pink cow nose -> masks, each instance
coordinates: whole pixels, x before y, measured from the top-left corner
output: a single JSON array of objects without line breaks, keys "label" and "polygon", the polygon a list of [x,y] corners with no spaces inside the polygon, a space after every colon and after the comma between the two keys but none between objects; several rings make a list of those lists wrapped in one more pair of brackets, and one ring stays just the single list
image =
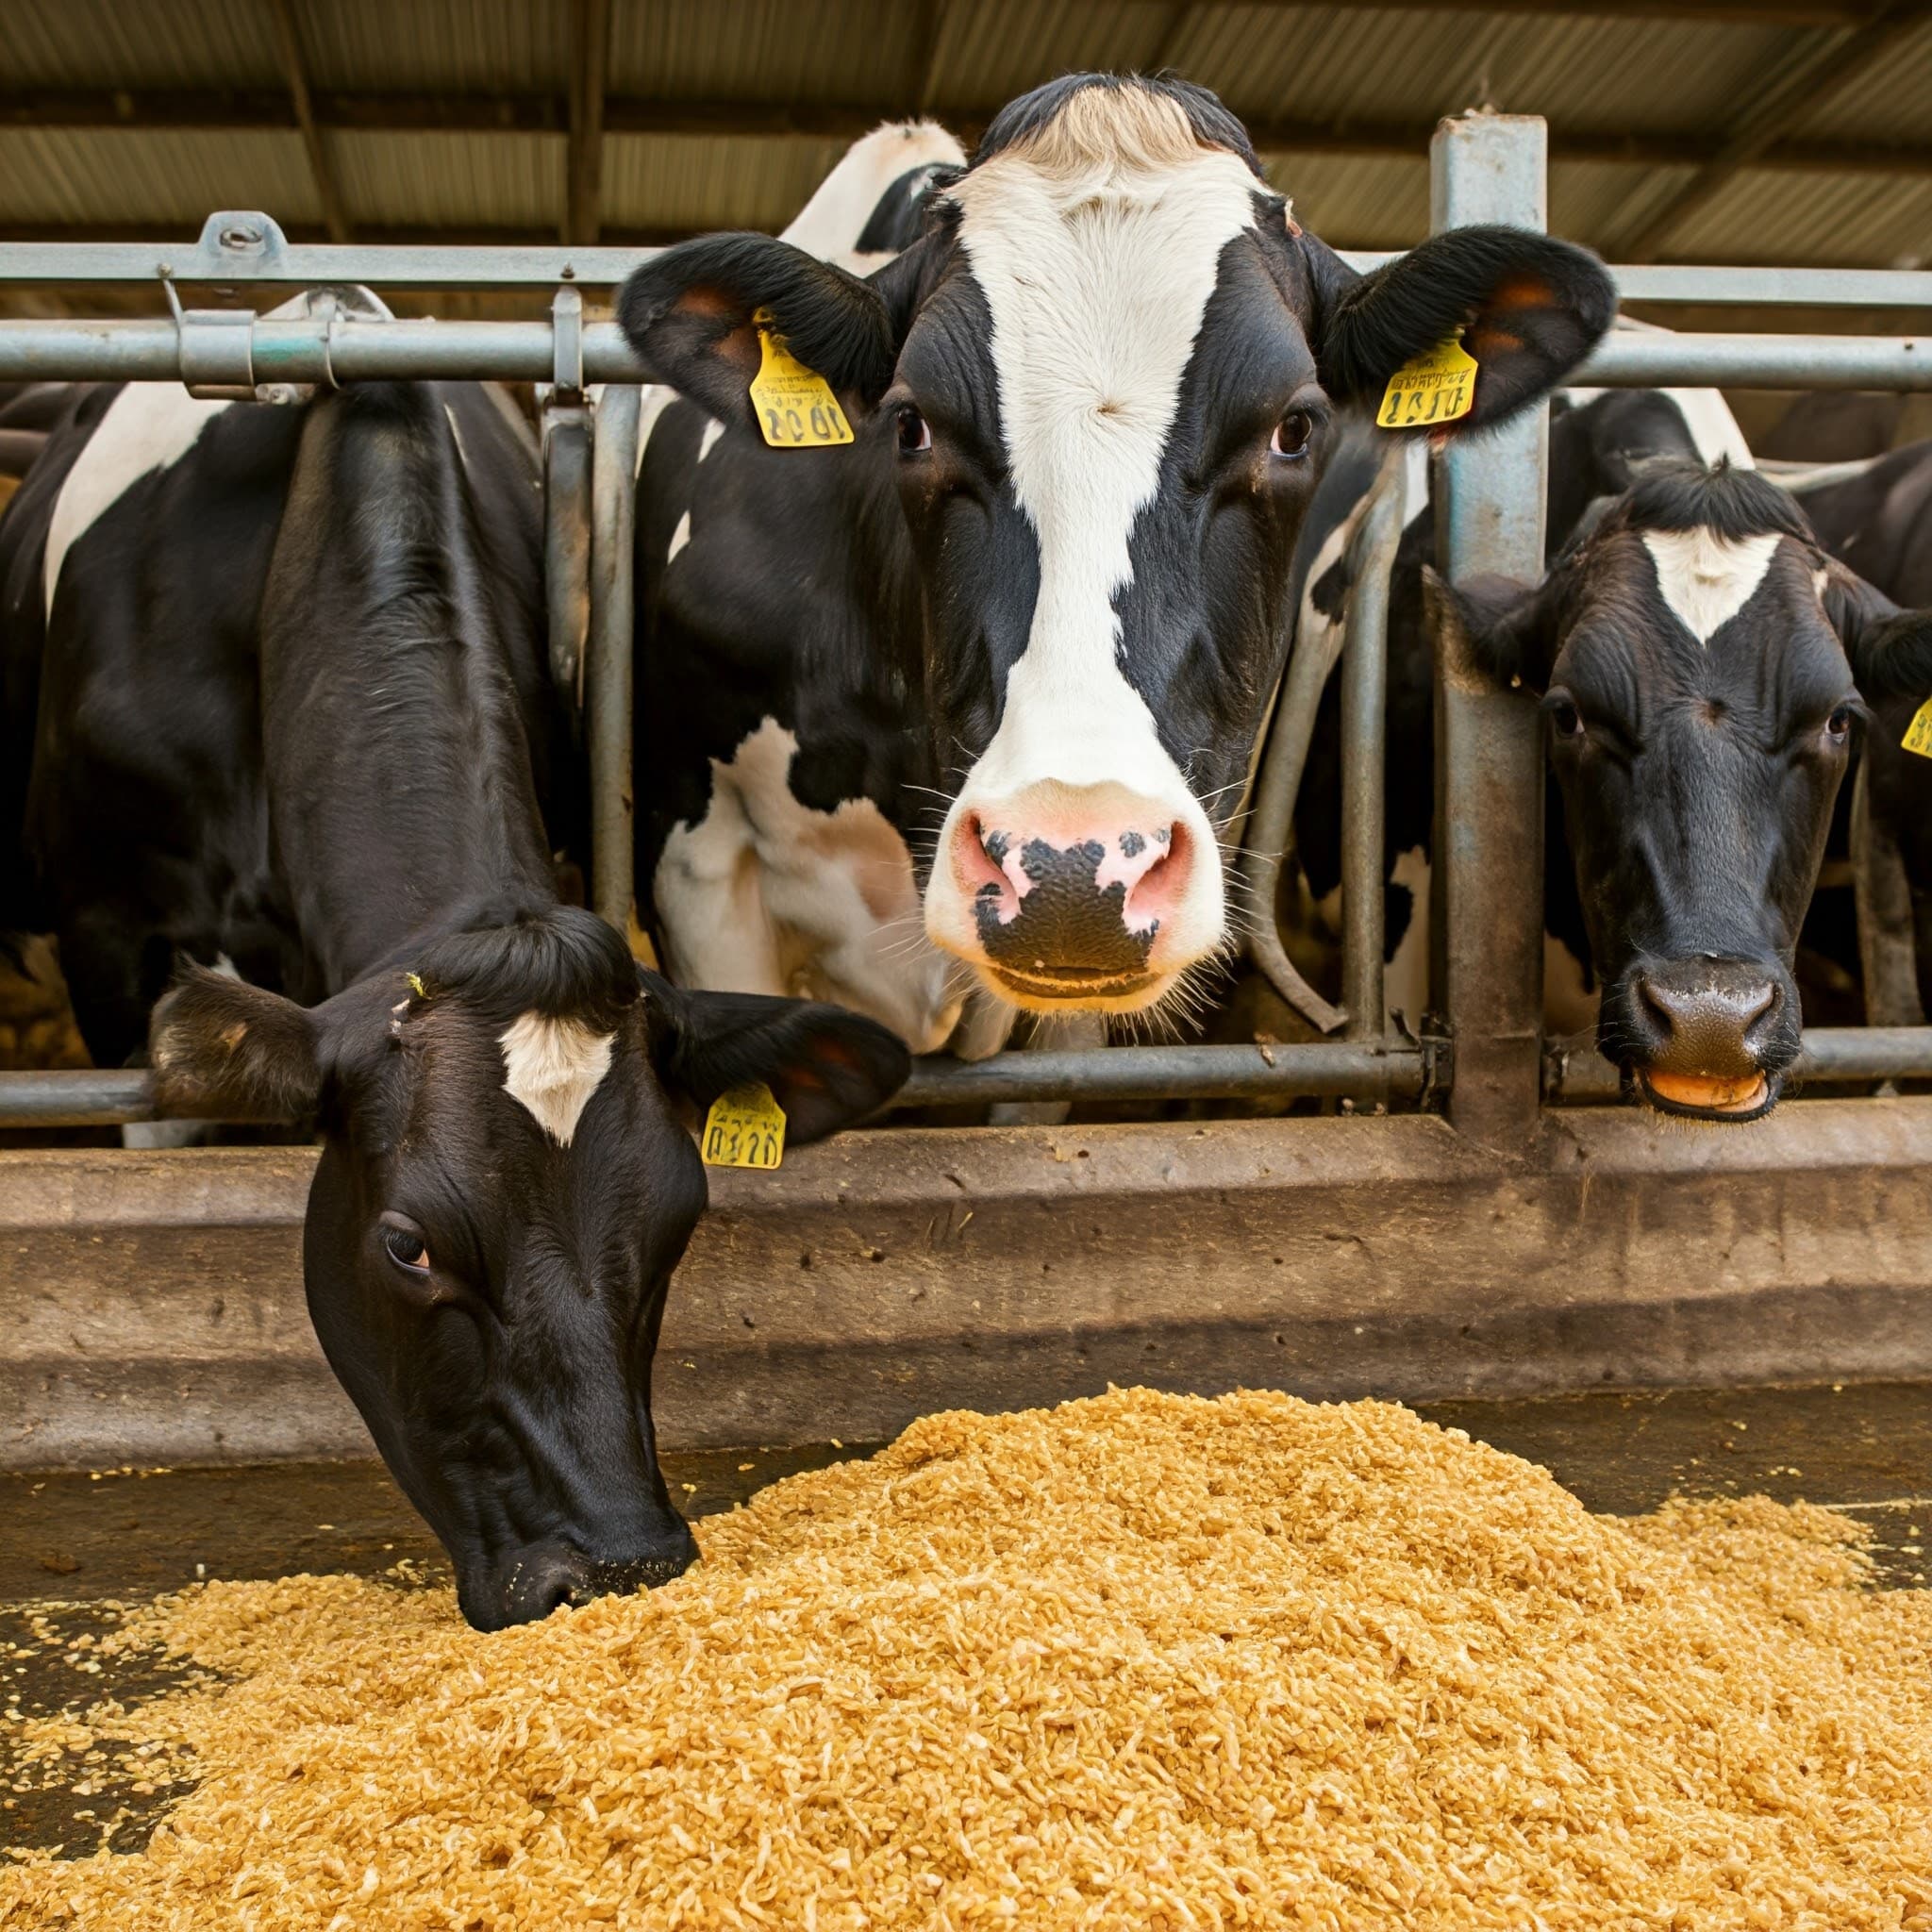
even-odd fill
[{"label": "pink cow nose", "polygon": [[1101,823],[1057,813],[1035,824],[1018,805],[1007,809],[994,804],[960,816],[952,855],[956,876],[972,897],[976,937],[991,970],[1032,998],[1128,995],[1155,978],[1148,957],[1186,890],[1194,859],[1192,835],[1167,811],[1150,805],[1142,811],[1112,812]]}]

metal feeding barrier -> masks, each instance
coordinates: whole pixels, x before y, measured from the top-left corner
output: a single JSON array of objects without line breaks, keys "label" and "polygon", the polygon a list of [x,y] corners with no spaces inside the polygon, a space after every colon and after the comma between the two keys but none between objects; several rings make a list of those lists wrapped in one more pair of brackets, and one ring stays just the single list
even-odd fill
[{"label": "metal feeding barrier", "polygon": [[[171,313],[146,320],[0,320],[0,380],[183,381],[194,393],[288,402],[315,388],[377,378],[501,379],[548,385],[543,433],[551,672],[582,713],[592,793],[591,900],[599,913],[625,930],[632,911],[633,527],[642,369],[613,323],[585,321],[582,290],[612,288],[651,251],[616,248],[293,245],[259,212],[211,215],[195,244],[0,243],[0,284],[162,284]],[[1543,746],[1536,706],[1436,669],[1437,827],[1432,942],[1435,1014],[1391,1032],[1383,1015],[1384,704],[1390,576],[1403,525],[1402,463],[1388,463],[1357,518],[1348,551],[1354,591],[1342,648],[1342,1004],[1325,1002],[1296,972],[1267,916],[1251,942],[1257,965],[1326,1039],[1309,1042],[1005,1053],[977,1063],[922,1060],[898,1106],[1326,1096],[1367,1107],[1443,1104],[1454,1124],[1494,1143],[1526,1132],[1545,1101],[1616,1097],[1619,1076],[1591,1052],[1545,1050],[1541,1028]],[[1932,340],[1879,336],[1618,333],[1598,347],[1574,378],[1591,386],[1932,390]],[[1484,571],[1532,578],[1542,572],[1547,408],[1435,460],[1439,566],[1452,581]],[[1474,115],[1442,122],[1431,145],[1434,229],[1488,221],[1545,228],[1546,128],[1536,117]],[[1612,269],[1623,299],[1720,305],[1932,308],[1932,272],[1634,267]],[[1287,668],[1255,791],[1241,864],[1260,910],[1273,907],[1328,664],[1297,652]],[[371,317],[325,298],[298,314],[184,307],[180,287],[554,290],[549,321],[427,321]],[[138,1071],[0,1074],[0,1126],[105,1124],[149,1117]],[[1932,1075],[1932,1026],[1807,1031],[1798,1074],[1860,1082]],[[1349,255],[1364,270],[1387,256]]]}]

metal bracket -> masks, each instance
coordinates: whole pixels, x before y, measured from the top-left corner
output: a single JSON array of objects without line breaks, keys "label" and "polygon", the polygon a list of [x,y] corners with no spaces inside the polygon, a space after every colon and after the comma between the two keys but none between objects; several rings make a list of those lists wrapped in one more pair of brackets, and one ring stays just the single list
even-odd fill
[{"label": "metal bracket", "polygon": [[553,345],[553,403],[569,405],[582,402],[584,383],[583,375],[582,294],[575,288],[558,289],[552,305]]},{"label": "metal bracket", "polygon": [[191,395],[201,399],[255,400],[256,390],[253,367],[253,333],[256,316],[252,309],[185,309],[171,275],[163,265],[162,288],[176,326],[181,380]]}]

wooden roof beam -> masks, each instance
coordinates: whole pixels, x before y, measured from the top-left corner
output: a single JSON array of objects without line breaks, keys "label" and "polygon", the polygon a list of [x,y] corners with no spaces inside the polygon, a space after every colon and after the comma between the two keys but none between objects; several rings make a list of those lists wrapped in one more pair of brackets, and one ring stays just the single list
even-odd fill
[{"label": "wooden roof beam", "polygon": [[569,105],[566,208],[560,240],[571,245],[595,245],[599,236],[611,11],[610,0],[572,0],[572,69]]}]

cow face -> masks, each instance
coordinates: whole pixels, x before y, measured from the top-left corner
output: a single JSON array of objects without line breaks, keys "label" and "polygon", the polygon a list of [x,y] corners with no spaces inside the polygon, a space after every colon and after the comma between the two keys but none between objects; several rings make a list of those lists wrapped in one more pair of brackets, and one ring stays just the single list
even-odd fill
[{"label": "cow face", "polygon": [[902,508],[901,548],[917,576],[925,624],[915,667],[947,807],[924,885],[926,930],[1004,1001],[1039,1009],[1133,1010],[1157,1004],[1228,939],[1221,834],[1239,808],[1248,759],[1291,632],[1288,562],[1340,409],[1379,398],[1399,366],[1459,330],[1479,365],[1473,410],[1444,433],[1481,427],[1541,394],[1590,348],[1614,308],[1608,279],[1590,257],[1529,233],[1478,228],[1439,237],[1364,280],[1300,228],[1263,182],[1244,132],[1213,96],[1181,83],[1076,75],[1027,95],[997,116],[971,167],[939,197],[923,239],[864,284],[765,237],[720,237],[673,249],[636,273],[619,299],[620,321],[654,373],[727,420],[750,421],[744,387],[758,365],[758,309],[867,423],[852,459],[873,464]]},{"label": "cow face", "polygon": [[1801,1011],[1791,965],[1862,704],[1856,682],[1863,667],[1904,663],[1913,624],[1819,550],[1792,501],[1756,473],[1678,462],[1661,466],[1588,521],[1585,534],[1535,591],[1479,579],[1454,595],[1480,668],[1541,692],[1591,946],[1604,988],[1597,1038],[1604,1056],[1629,1070],[1645,1099],[1663,1112],[1743,1122],[1769,1112],[1800,1045]]},{"label": "cow face", "polygon": [[675,1105],[762,1078],[787,1109],[790,1139],[810,1140],[874,1108],[905,1076],[906,1050],[874,1024],[829,1008],[741,995],[686,994],[636,971],[621,940],[587,914],[555,913],[545,921],[460,936],[428,947],[412,971],[381,972],[311,1011],[220,975],[194,973],[158,1007],[152,1035],[155,1097],[164,1111],[229,1118],[318,1115],[325,1138],[303,1235],[307,1291],[317,1335],[392,1473],[451,1553],[465,1617],[485,1630],[542,1616],[558,1604],[669,1580],[697,1554],[689,1529],[671,1506],[658,1462],[649,1400],[650,1370],[669,1277],[707,1201],[704,1169]]}]

